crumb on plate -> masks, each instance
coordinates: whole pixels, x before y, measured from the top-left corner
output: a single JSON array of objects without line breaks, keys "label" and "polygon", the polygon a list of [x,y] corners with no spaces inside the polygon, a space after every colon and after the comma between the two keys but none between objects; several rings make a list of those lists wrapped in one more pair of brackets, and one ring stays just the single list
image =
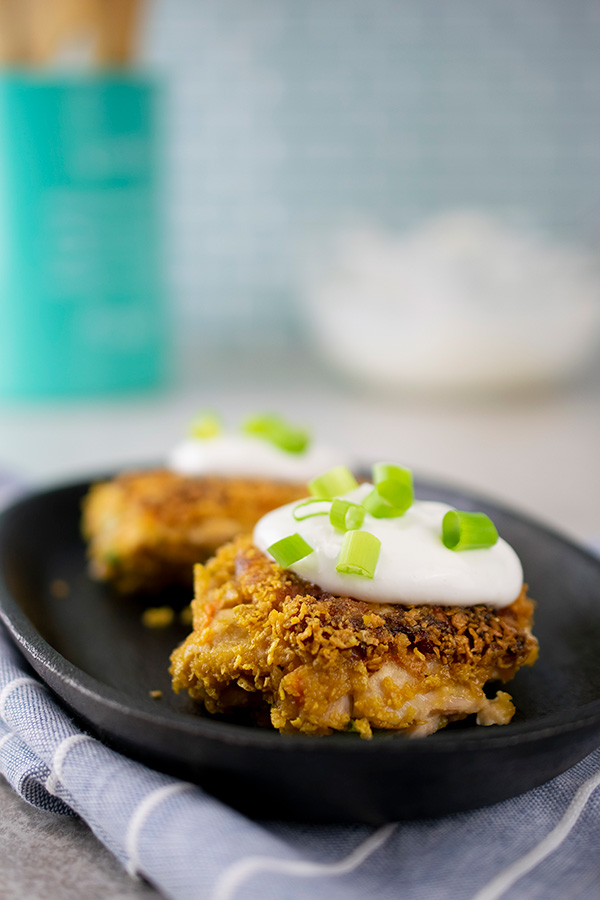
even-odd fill
[{"label": "crumb on plate", "polygon": [[60,578],[56,578],[51,581],[50,586],[50,592],[53,597],[60,599],[66,598],[70,592],[70,587],[67,581]]},{"label": "crumb on plate", "polygon": [[145,628],[160,629],[165,628],[173,623],[175,614],[173,608],[169,606],[163,606],[161,607],[152,607],[145,610],[142,615],[142,622]]},{"label": "crumb on plate", "polygon": [[189,604],[181,610],[179,618],[181,624],[187,626],[191,626],[193,621],[193,616],[191,604]]}]

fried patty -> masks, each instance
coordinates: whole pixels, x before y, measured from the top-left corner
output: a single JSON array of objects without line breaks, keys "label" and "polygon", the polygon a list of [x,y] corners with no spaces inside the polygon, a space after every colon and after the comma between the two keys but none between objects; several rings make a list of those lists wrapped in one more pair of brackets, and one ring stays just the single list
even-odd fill
[{"label": "fried patty", "polygon": [[539,650],[531,632],[533,604],[524,591],[510,606],[498,610],[482,604],[470,607],[410,606],[370,603],[330,594],[283,569],[254,547],[249,536],[242,536],[222,548],[206,565],[196,565],[192,633],[172,655],[171,670],[174,691],[186,690],[212,713],[224,713],[243,706],[269,707],[272,725],[283,732],[302,732],[324,735],[336,730],[353,730],[369,738],[373,728],[401,730],[412,735],[426,735],[470,714],[476,714],[478,724],[506,724],[515,712],[509,693],[500,690],[489,700],[483,689],[490,680],[510,681],[521,666],[534,664]]},{"label": "fried patty", "polygon": [[221,545],[239,534],[252,528],[258,519],[273,509],[305,496],[307,486],[252,478],[194,477],[182,476],[165,469],[122,474],[113,480],[93,485],[83,503],[82,530],[87,540],[91,574],[94,578],[111,582],[123,593],[142,591],[155,592],[172,585],[192,585],[194,563],[206,560]]}]

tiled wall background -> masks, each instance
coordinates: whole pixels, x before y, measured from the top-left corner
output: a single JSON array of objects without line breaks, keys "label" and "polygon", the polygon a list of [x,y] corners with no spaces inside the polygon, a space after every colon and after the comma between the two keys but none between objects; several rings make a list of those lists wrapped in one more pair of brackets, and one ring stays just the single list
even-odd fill
[{"label": "tiled wall background", "polygon": [[287,339],[292,329],[298,250],[346,220],[370,219],[397,228],[409,227],[433,212],[448,208],[483,207],[586,240],[595,240],[600,219],[600,4],[595,0],[154,0],[146,34],[147,58],[167,72],[171,87],[169,122],[171,257],[174,300],[182,323],[201,340]]}]

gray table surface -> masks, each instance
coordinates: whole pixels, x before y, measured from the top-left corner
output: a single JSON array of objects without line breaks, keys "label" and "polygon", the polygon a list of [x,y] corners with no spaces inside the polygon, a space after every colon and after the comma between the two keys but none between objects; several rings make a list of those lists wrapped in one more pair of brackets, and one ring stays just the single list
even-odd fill
[{"label": "gray table surface", "polygon": [[63,900],[104,900],[109,897],[115,900],[135,900],[160,896],[152,887],[140,880],[134,880],[125,872],[117,861],[98,841],[86,825],[79,819],[59,817],[32,807],[20,799],[4,780],[0,778],[0,897],[4,900],[47,900],[54,897]]}]

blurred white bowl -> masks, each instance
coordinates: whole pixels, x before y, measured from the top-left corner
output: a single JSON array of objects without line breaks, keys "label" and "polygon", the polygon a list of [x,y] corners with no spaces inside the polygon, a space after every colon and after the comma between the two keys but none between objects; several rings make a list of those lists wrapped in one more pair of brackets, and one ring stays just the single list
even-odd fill
[{"label": "blurred white bowl", "polygon": [[356,229],[339,235],[330,260],[318,267],[305,294],[305,308],[311,330],[326,359],[344,372],[374,383],[440,391],[485,391],[559,381],[570,377],[587,362],[598,347],[600,328],[600,269],[590,255],[529,232],[515,230],[479,213],[460,212],[434,219],[414,232],[399,237],[373,229]]}]

